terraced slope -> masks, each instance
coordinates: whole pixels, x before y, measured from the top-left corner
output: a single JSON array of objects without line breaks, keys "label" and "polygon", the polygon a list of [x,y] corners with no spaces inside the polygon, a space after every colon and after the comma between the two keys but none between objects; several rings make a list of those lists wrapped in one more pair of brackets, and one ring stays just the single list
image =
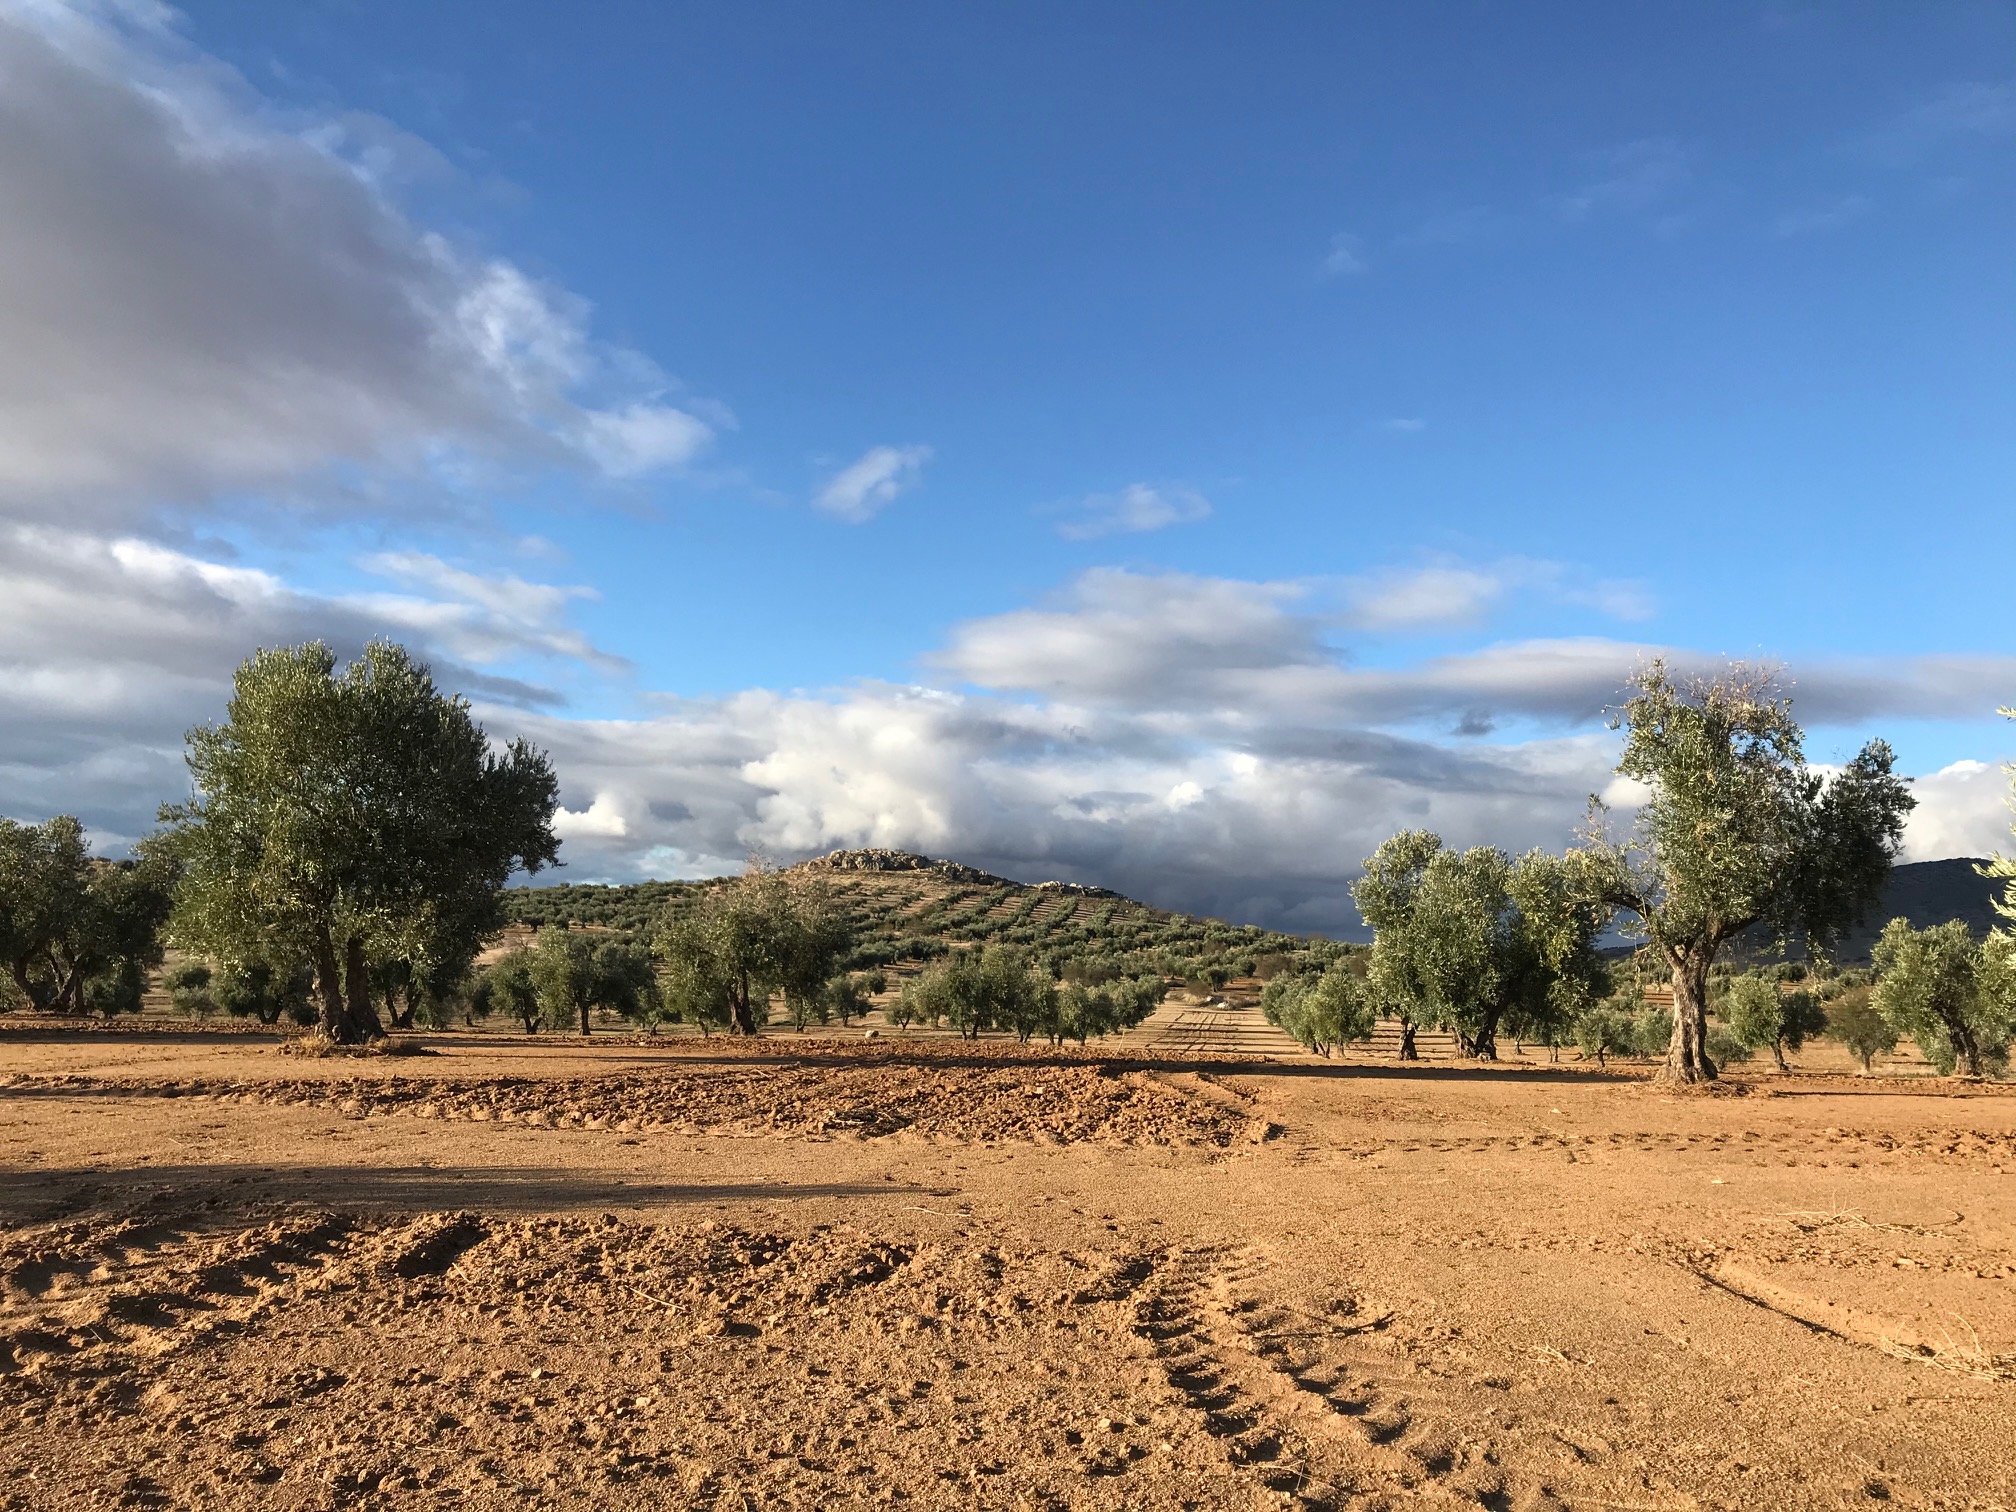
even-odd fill
[{"label": "terraced slope", "polygon": [[[1247,977],[1315,950],[1334,949],[1329,942],[1156,909],[1104,889],[1054,882],[1023,884],[953,862],[893,851],[839,851],[793,868],[794,874],[826,887],[858,931],[854,968],[912,969],[956,946],[992,942],[1016,945],[1053,964],[1078,957],[1109,956],[1129,972],[1156,970],[1173,977],[1200,977],[1216,968],[1231,977]],[[648,935],[666,914],[686,908],[724,878],[695,882],[653,882],[613,886],[593,884],[514,889],[505,897],[511,923],[533,928],[557,923]]]}]

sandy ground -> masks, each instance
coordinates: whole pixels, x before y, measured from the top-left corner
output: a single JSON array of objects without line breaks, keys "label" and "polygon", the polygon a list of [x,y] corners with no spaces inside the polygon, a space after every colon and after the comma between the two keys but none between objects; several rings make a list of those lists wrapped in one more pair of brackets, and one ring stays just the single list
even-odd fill
[{"label": "sandy ground", "polygon": [[1534,1063],[1497,1071],[1326,1062],[1281,1048],[1246,1011],[1171,1013],[1108,1055],[828,1040],[640,1046],[442,1035],[433,1056],[299,1061],[257,1036],[0,1038],[0,1507],[1331,1507],[1642,1508],[2016,1505],[2016,1097],[1997,1090],[1754,1071],[1716,1096],[1667,1096],[1637,1077]]}]

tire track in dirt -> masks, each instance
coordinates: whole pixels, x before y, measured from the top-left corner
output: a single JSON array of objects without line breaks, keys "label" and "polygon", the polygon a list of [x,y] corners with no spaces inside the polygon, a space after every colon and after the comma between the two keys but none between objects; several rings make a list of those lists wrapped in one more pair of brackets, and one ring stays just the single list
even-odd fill
[{"label": "tire track in dirt", "polygon": [[1265,1295],[1266,1254],[1255,1247],[1219,1245],[1163,1255],[1136,1303],[1135,1331],[1151,1348],[1165,1379],[1222,1445],[1227,1458],[1285,1504],[1313,1509],[1444,1506],[1503,1508],[1549,1505],[1545,1487],[1512,1483],[1496,1465],[1495,1444],[1461,1433],[1432,1388],[1360,1343],[1390,1327],[1393,1315],[1364,1316],[1355,1302],[1336,1303],[1322,1315],[1290,1307]]},{"label": "tire track in dirt", "polygon": [[1826,1129],[1814,1131],[1752,1130],[1706,1133],[1687,1133],[1643,1130],[1570,1135],[1544,1131],[1515,1135],[1453,1136],[1395,1136],[1334,1146],[1333,1154],[1360,1160],[1398,1153],[1501,1154],[1551,1150],[1579,1159],[1606,1154],[1700,1152],[1761,1157],[1765,1163],[1791,1165],[1904,1157],[1942,1162],[2016,1165],[2016,1133],[2001,1130],[1937,1129],[1908,1134],[1876,1133],[1850,1129]]},{"label": "tire track in dirt", "polygon": [[[16,1372],[37,1360],[84,1368],[106,1351],[151,1358],[239,1334],[344,1258],[357,1229],[354,1219],[327,1212],[288,1213],[256,1227],[221,1236],[193,1234],[130,1218],[114,1227],[118,1239],[93,1241],[85,1225],[11,1237],[0,1254],[0,1372]],[[432,1215],[403,1226],[401,1257],[412,1254],[410,1275],[422,1273],[446,1223]]]}]

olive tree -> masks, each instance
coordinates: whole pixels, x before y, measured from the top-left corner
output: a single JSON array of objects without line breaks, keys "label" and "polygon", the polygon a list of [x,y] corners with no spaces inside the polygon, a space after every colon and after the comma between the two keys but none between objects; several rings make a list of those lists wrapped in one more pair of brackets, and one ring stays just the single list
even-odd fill
[{"label": "olive tree", "polygon": [[1593,945],[1605,912],[1580,884],[1575,868],[1561,858],[1534,852],[1514,860],[1493,846],[1454,851],[1428,831],[1404,831],[1378,847],[1353,891],[1361,915],[1374,931],[1369,978],[1377,1000],[1410,1024],[1443,1026],[1455,1034],[1464,1053],[1495,1060],[1500,1028],[1524,1031],[1566,1022],[1580,1004],[1598,994],[1606,979]]},{"label": "olive tree", "polygon": [[329,646],[319,643],[259,652],[238,668],[224,723],[197,727],[187,737],[193,796],[162,811],[174,853],[187,866],[172,928],[177,943],[226,962],[277,952],[304,955],[316,969],[319,1027],[336,1042],[352,1043],[384,1033],[372,997],[369,957],[395,947],[429,920],[480,920],[514,870],[534,871],[556,860],[557,783],[547,757],[521,740],[495,751],[463,699],[439,693],[427,668],[396,644],[375,642],[342,670]]},{"label": "olive tree", "polygon": [[504,1012],[519,1020],[527,1034],[536,1034],[543,1022],[540,995],[531,970],[533,951],[520,947],[503,954],[480,973],[471,994],[471,1010],[474,1017],[483,1018],[494,1012]]},{"label": "olive tree", "polygon": [[115,862],[90,856],[82,824],[74,816],[60,815],[36,826],[0,818],[0,954],[11,990],[27,1008],[72,1014],[94,1009],[110,1014],[138,1010],[147,971],[162,961],[162,929],[170,907],[174,860],[155,843],[143,844],[132,859]]},{"label": "olive tree", "polygon": [[1887,924],[1872,953],[1877,976],[1871,1003],[1895,1033],[1914,1039],[1924,1056],[1943,1074],[1979,1078],[1987,1068],[2000,1071],[2007,1063],[2012,1032],[2016,1032],[2016,960],[2007,940],[1994,938],[1985,946],[1974,939],[1963,920],[1952,920],[1923,929],[1915,929],[1901,917]]},{"label": "olive tree", "polygon": [[1735,1041],[1750,1050],[1769,1049],[1779,1072],[1789,1071],[1785,1053],[1798,1051],[1806,1041],[1825,1031],[1827,1018],[1817,998],[1809,991],[1782,992],[1776,978],[1752,971],[1732,978],[1719,1013]]},{"label": "olive tree", "polygon": [[1890,1054],[1895,1049],[1899,1036],[1897,1031],[1873,1004],[1873,987],[1865,984],[1846,989],[1826,1003],[1827,1033],[1843,1045],[1859,1062],[1864,1076],[1872,1073],[1874,1056]]},{"label": "olive tree", "polygon": [[1370,1038],[1377,1017],[1373,992],[1365,973],[1354,969],[1355,958],[1336,962],[1325,972],[1273,976],[1262,995],[1263,1016],[1305,1047],[1328,1058],[1343,1044]]},{"label": "olive tree", "polygon": [[1717,1076],[1708,1047],[1708,980],[1719,953],[1736,935],[1760,926],[1822,950],[1859,920],[1879,892],[1901,843],[1905,817],[1914,805],[1887,744],[1872,740],[1830,780],[1808,768],[1801,733],[1772,671],[1738,664],[1716,676],[1678,677],[1656,659],[1634,678],[1632,695],[1612,723],[1626,733],[1618,774],[1642,786],[1646,796],[1628,827],[1616,833],[1600,800],[1593,800],[1578,859],[1589,895],[1629,916],[1626,927],[1657,949],[1670,973],[1675,1006],[1672,1036],[1659,1076],[1687,1084]]},{"label": "olive tree", "polygon": [[788,1001],[818,1002],[852,946],[852,934],[823,887],[753,861],[745,875],[711,891],[688,911],[667,911],[657,938],[657,951],[666,968],[665,987],[673,1010],[704,1025],[724,1024],[734,1033],[753,1036],[768,1019],[771,996],[782,993]]},{"label": "olive tree", "polygon": [[579,1032],[585,1036],[591,1032],[589,1015],[597,996],[598,979],[593,938],[586,933],[558,927],[541,930],[527,964],[544,1023],[559,1029],[578,1019]]}]

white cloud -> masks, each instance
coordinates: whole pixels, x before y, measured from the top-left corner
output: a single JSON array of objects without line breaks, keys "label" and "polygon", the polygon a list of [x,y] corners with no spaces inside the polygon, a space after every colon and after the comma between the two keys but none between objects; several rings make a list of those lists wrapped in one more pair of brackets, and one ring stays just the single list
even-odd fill
[{"label": "white cloud", "polygon": [[[1350,928],[1349,884],[1362,858],[1397,827],[1429,826],[1459,844],[1564,845],[1590,791],[1631,798],[1614,779],[1615,739],[1597,720],[1648,647],[1598,638],[1519,642],[1383,668],[1356,667],[1326,641],[1335,620],[1311,585],[1089,572],[1050,604],[960,625],[937,660],[966,690],[867,682],[807,695],[753,690],[715,699],[662,699],[651,717],[586,720],[539,708],[540,691],[509,679],[517,665],[579,666],[562,631],[581,590],[484,575],[421,553],[388,554],[369,563],[413,590],[400,598],[312,596],[258,569],[202,561],[153,544],[15,526],[0,541],[0,810],[26,818],[78,811],[106,844],[144,833],[156,803],[183,791],[182,731],[223,711],[230,671],[252,647],[325,637],[344,655],[389,627],[439,656],[493,657],[478,669],[437,661],[444,682],[470,691],[494,736],[526,735],[551,751],[562,779],[564,852],[574,878],[721,874],[755,847],[789,859],[838,846],[881,845],[945,854],[1031,881],[1053,875],[1112,886],[1160,904],[1301,928]],[[1951,659],[1808,667],[1797,712],[1852,721],[1983,707],[1982,689],[2009,686],[2016,664]],[[1996,843],[2001,774],[1964,762],[1924,780],[1910,838],[1914,856]],[[1454,719],[1473,735],[1507,719],[1527,722],[1520,743],[1451,742],[1446,732]]]},{"label": "white cloud", "polygon": [[1362,238],[1348,232],[1339,232],[1333,236],[1322,262],[1322,272],[1329,277],[1350,276],[1366,272],[1369,267],[1364,257]]},{"label": "white cloud", "polygon": [[629,835],[630,827],[615,797],[607,793],[598,793],[586,809],[578,812],[562,807],[554,815],[554,831],[565,841],[603,840],[621,840]]},{"label": "white cloud", "polygon": [[181,41],[166,7],[13,5],[0,10],[0,345],[0,514],[123,530],[164,507],[202,508],[251,493],[330,508],[377,507],[383,487],[417,482],[445,488],[532,465],[625,477],[686,462],[707,442],[713,427],[665,399],[671,385],[645,358],[594,341],[583,300],[414,224],[387,194],[425,147],[368,118],[290,121],[227,68]]},{"label": "white cloud", "polygon": [[1075,517],[1058,525],[1059,534],[1070,540],[1091,540],[1118,534],[1151,532],[1175,524],[1198,521],[1211,515],[1211,504],[1201,494],[1186,488],[1135,483],[1113,493],[1089,495],[1078,507]]},{"label": "white cloud", "polygon": [[1390,417],[1377,422],[1377,428],[1388,433],[1407,435],[1418,434],[1426,430],[1427,422],[1425,418],[1415,417]]},{"label": "white cloud", "polygon": [[410,551],[381,553],[366,557],[361,565],[375,574],[431,590],[430,598],[370,594],[348,595],[340,602],[373,615],[391,627],[417,631],[456,657],[485,666],[528,652],[580,661],[610,671],[627,669],[629,662],[597,647],[584,635],[563,622],[569,604],[600,597],[592,587],[538,584],[510,575],[485,575],[459,568],[428,554]]},{"label": "white cloud", "polygon": [[1397,631],[1477,624],[1515,594],[1531,594],[1549,602],[1592,609],[1612,619],[1639,622],[1654,612],[1649,589],[1634,580],[1592,579],[1560,563],[1526,558],[1507,558],[1482,565],[1445,561],[1414,568],[1393,568],[1345,580],[1348,622],[1364,630]]},{"label": "white cloud", "polygon": [[2011,833],[2010,780],[2001,766],[1973,760],[1960,760],[1915,781],[1912,790],[1919,804],[1907,822],[1904,853],[1909,860],[1925,860],[1961,856],[1984,856],[2016,850]]},{"label": "white cloud", "polygon": [[686,464],[704,450],[714,435],[711,427],[693,415],[665,405],[638,402],[617,411],[594,412],[586,416],[585,447],[589,455],[612,477],[633,477]]},{"label": "white cloud", "polygon": [[183,792],[182,734],[190,725],[221,715],[234,668],[255,649],[323,639],[347,658],[374,636],[393,634],[432,658],[444,683],[496,703],[552,707],[561,696],[520,674],[622,665],[565,625],[563,615],[585,591],[482,576],[411,552],[372,563],[424,593],[320,595],[297,590],[265,570],[210,562],[138,538],[111,539],[44,526],[0,524],[0,809],[13,813],[84,812],[103,833],[130,838],[146,829],[156,804]]},{"label": "white cloud", "polygon": [[1504,596],[1507,585],[1500,575],[1472,568],[1454,567],[1430,567],[1419,569],[1390,571],[1354,581],[1350,593],[1352,622],[1369,629],[1390,630],[1472,624],[1482,619]]},{"label": "white cloud", "polygon": [[872,517],[920,481],[923,465],[932,457],[932,449],[926,445],[875,446],[832,477],[814,500],[819,508],[851,523],[860,523]]}]

